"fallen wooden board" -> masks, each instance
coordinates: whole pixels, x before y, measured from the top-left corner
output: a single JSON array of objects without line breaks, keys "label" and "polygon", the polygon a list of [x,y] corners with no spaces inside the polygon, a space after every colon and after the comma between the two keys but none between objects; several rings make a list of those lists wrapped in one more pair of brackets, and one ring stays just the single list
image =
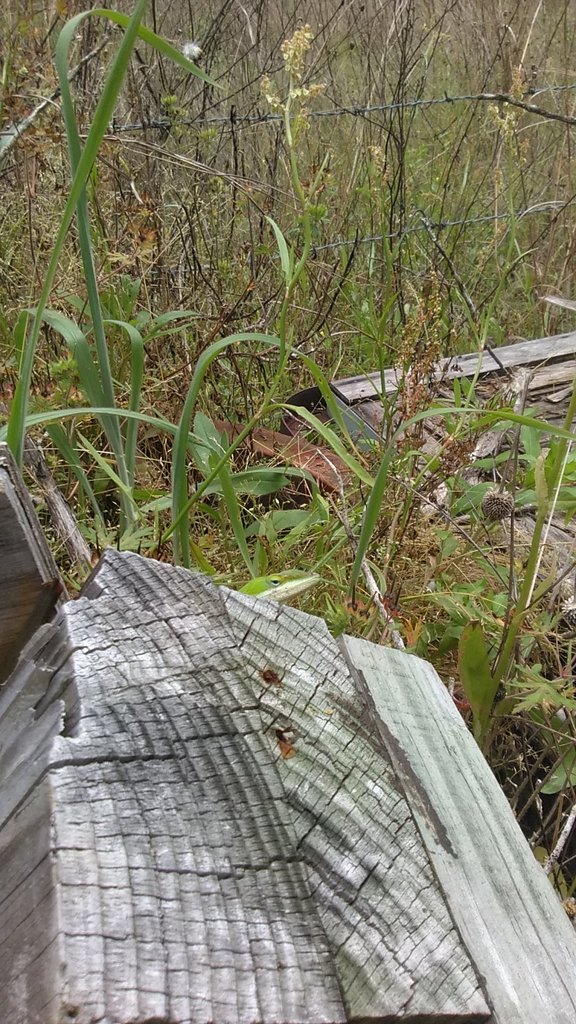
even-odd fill
[{"label": "fallen wooden board", "polygon": [[530,852],[497,785],[433,669],[413,657],[347,638],[335,642],[320,619],[213,586],[208,579],[131,554],[109,551],[77,601],[64,605],[56,621],[39,632],[0,698],[0,943],[0,978],[5,1019],[23,1024],[160,1021],[164,1024],[332,1024],[375,1021],[446,1024],[573,1024],[576,1019],[575,936],[554,892]]},{"label": "fallen wooden board", "polygon": [[[480,752],[467,733],[444,686],[431,697],[431,667],[419,659],[388,650],[384,672],[378,647],[346,636],[342,641],[350,664],[358,674],[373,706],[374,718],[386,744],[394,767],[412,797],[411,805],[440,885],[447,896],[451,913],[468,949],[474,949],[473,960],[504,1020],[523,1022],[570,1020],[569,1001],[562,1012],[551,1001],[551,992],[576,991],[575,967],[567,968],[575,935],[566,915],[558,919],[559,928],[548,927],[546,910],[551,894],[550,885],[526,842],[519,842],[519,829],[506,800]],[[555,921],[560,906],[553,897]],[[453,766],[447,770],[446,751]]]},{"label": "fallen wooden board", "polygon": [[[436,375],[436,379],[451,379],[472,376],[477,372],[480,360],[480,376],[502,372],[500,364],[510,370],[519,367],[526,367],[541,363],[560,360],[576,353],[576,331],[563,334],[521,342],[495,349],[498,363],[487,350],[481,354],[474,353],[442,359],[439,364]],[[382,385],[382,375],[377,372],[333,381],[330,386],[340,400],[350,405],[368,399],[373,399],[380,396]],[[383,371],[385,394],[396,392],[403,376],[401,370],[396,368]]]},{"label": "fallen wooden board", "polygon": [[64,591],[60,576],[45,539],[29,496],[7,445],[0,443],[0,685],[14,666],[22,648],[39,626],[50,618]]}]

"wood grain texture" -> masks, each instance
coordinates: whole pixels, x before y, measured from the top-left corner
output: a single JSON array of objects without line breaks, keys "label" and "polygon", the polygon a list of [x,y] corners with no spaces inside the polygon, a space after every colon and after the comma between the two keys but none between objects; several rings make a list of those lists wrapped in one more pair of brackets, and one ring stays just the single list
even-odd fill
[{"label": "wood grain texture", "polygon": [[547,878],[533,856],[496,781],[464,726],[444,686],[428,663],[387,650],[385,660],[376,646],[346,636],[342,641],[347,660],[373,704],[373,720],[389,752],[391,762],[410,795],[410,805],[451,912],[493,1002],[495,1020],[513,1024],[572,1024],[576,1019],[576,935]]},{"label": "wood grain texture", "polygon": [[[368,713],[368,707],[323,621],[268,602],[250,603],[231,591],[226,598],[238,640],[260,688],[259,699],[263,723],[276,750],[277,766],[288,805],[292,808],[297,845],[306,862],[322,923],[330,942],[349,1020],[483,1020],[489,1010],[435,878],[407,801]],[[293,738],[294,756],[283,757],[276,731]],[[265,684],[271,671],[279,677],[280,685]]]},{"label": "wood grain texture", "polygon": [[59,574],[39,524],[31,501],[7,445],[0,443],[0,685],[14,666],[21,650],[40,625],[48,620],[60,600],[63,589]]},{"label": "wood grain texture", "polygon": [[[358,673],[351,663],[351,648],[333,641],[322,621],[269,602],[218,589],[203,577],[129,554],[107,553],[79,600],[65,604],[55,622],[38,633],[0,697],[0,980],[6,1020],[13,1024],[338,1024],[349,1020],[447,1024],[531,1022],[508,996],[510,966],[525,938],[513,921],[523,922],[522,902],[535,891],[518,877],[507,898],[509,955],[502,958],[502,979],[481,978],[484,962],[460,918],[482,904],[487,880],[476,871],[473,853],[450,832],[462,826],[457,814],[447,820],[424,802],[424,792],[390,740],[397,721],[413,721],[400,683],[385,729],[376,712],[375,679],[411,678],[414,659],[363,643]],[[532,970],[552,1010],[543,1019],[558,1024],[576,1020],[569,979],[561,996],[554,990],[568,950],[561,911],[551,890],[541,889],[539,911],[559,933],[563,951],[555,974],[529,943]],[[433,748],[448,776],[469,755],[482,780],[491,777],[472,760],[473,740],[448,710],[456,737]],[[431,730],[446,711],[440,685],[428,669]],[[493,818],[487,801],[470,824],[499,834],[501,811]],[[489,892],[485,929],[502,925]],[[438,865],[438,844],[448,865],[457,857],[471,862],[452,872]],[[422,821],[422,801],[433,824]]]},{"label": "wood grain texture", "polygon": [[[11,738],[4,755],[4,823],[1,852],[3,905],[14,909],[2,919],[1,985],[10,1022],[51,1024],[59,1020],[120,1022],[345,1021],[328,945],[294,852],[272,756],[259,725],[258,711],[216,589],[191,576],[132,557],[119,557],[115,586],[97,600],[81,599],[64,607],[58,624],[44,632],[26,654],[26,663],[0,704],[0,735]],[[47,899],[36,902],[47,860],[51,862],[52,890]],[[33,830],[45,837],[41,849],[16,843]],[[21,757],[22,741],[34,755]]]}]

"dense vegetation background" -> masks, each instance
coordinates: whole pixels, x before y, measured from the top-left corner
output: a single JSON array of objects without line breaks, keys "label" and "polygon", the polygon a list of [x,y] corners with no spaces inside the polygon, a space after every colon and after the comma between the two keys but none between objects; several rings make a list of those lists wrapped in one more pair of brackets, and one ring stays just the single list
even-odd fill
[{"label": "dense vegetation background", "polygon": [[[39,441],[93,551],[111,543],[198,567],[233,585],[269,571],[314,570],[324,579],[302,606],[325,616],[331,627],[388,642],[393,631],[409,650],[431,660],[452,689],[538,853],[566,898],[573,892],[574,858],[568,840],[576,777],[573,671],[574,589],[555,587],[574,567],[539,560],[544,525],[552,514],[568,521],[574,513],[576,468],[571,452],[572,403],[562,430],[538,421],[505,387],[491,399],[488,417],[472,383],[455,385],[441,415],[432,369],[439,357],[573,329],[573,310],[541,301],[545,295],[575,295],[576,8],[569,1],[347,0],[140,3],[129,26],[103,14],[82,18],[83,4],[61,0],[53,5],[8,3],[3,9],[0,278],[0,394],[11,447],[21,456],[26,430]],[[330,379],[398,367],[402,386],[382,407],[382,442],[358,447],[338,417],[330,426],[309,415],[310,437],[332,452],[340,484],[332,494],[280,458],[271,465],[221,425],[279,427],[283,400],[312,382],[327,394]],[[486,429],[511,427],[502,450],[478,467],[485,474],[470,482],[470,456]],[[535,526],[524,547],[509,534],[512,506],[535,509]],[[72,589],[83,573],[54,534],[54,548]],[[494,490],[504,501],[505,537],[486,499]],[[432,415],[438,426],[436,447],[427,446],[423,423]],[[370,581],[385,603],[369,605]],[[114,11],[132,16],[133,4],[119,3]],[[136,36],[139,18],[150,34]]]}]

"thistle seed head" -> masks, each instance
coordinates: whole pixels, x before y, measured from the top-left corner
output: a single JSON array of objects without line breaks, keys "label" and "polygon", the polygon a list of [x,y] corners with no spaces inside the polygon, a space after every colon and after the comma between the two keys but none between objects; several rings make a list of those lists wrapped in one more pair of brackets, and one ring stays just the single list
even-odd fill
[{"label": "thistle seed head", "polygon": [[514,499],[511,493],[507,491],[490,490],[484,497],[481,504],[481,509],[485,519],[491,522],[502,520],[510,517],[514,510]]}]

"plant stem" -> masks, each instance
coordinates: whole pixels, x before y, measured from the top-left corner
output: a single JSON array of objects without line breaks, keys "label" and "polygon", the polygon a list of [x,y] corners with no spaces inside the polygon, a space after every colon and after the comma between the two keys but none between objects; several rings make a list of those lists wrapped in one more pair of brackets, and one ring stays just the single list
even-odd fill
[{"label": "plant stem", "polygon": [[[519,631],[530,604],[534,583],[538,569],[542,539],[545,522],[553,510],[549,501],[542,501],[538,507],[532,540],[523,581],[521,586],[516,609],[510,621],[505,639],[493,671],[494,680],[499,683],[506,678],[510,670]],[[558,442],[557,454],[551,467],[548,483],[548,493],[554,495],[554,501],[561,482],[567,452],[572,442],[566,438],[560,438]],[[571,431],[576,415],[576,380],[575,380],[563,427],[567,431]]]}]

